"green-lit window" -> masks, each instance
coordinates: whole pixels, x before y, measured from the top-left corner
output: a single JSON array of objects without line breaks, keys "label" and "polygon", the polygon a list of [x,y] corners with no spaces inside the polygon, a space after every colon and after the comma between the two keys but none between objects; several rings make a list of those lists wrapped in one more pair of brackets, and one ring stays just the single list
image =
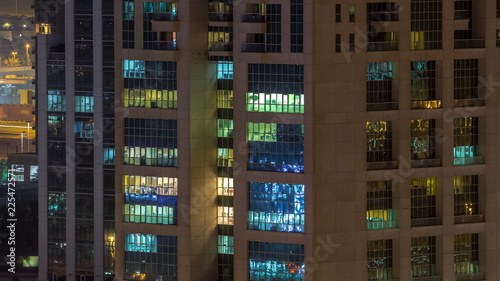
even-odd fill
[{"label": "green-lit window", "polygon": [[218,126],[218,137],[233,137],[233,120],[231,119],[219,119],[217,120]]},{"label": "green-lit window", "polygon": [[221,254],[234,254],[234,236],[218,235],[218,253]]},{"label": "green-lit window", "polygon": [[252,112],[266,112],[289,113],[304,113],[304,65],[256,64],[249,64],[248,69],[247,111]]}]

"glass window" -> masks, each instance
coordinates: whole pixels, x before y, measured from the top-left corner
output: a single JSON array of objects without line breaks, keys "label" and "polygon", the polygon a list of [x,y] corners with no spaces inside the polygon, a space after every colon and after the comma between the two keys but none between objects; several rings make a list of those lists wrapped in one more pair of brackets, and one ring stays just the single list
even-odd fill
[{"label": "glass window", "polygon": [[411,0],[411,24],[410,43],[411,41],[410,50],[421,50],[442,49],[442,0]]},{"label": "glass window", "polygon": [[222,235],[218,235],[218,253],[221,254],[234,254],[234,237],[232,236]]},{"label": "glass window", "polygon": [[411,120],[411,142],[412,160],[427,159],[434,159],[436,156],[435,124],[435,119],[418,119],[416,120]]},{"label": "glass window", "polygon": [[290,38],[290,43],[291,41],[290,49],[292,53],[302,53],[303,51],[303,0],[291,0],[290,5],[290,24],[291,22],[290,31],[291,29]]},{"label": "glass window", "polygon": [[458,176],[454,177],[454,216],[467,216],[479,214],[479,190],[478,175],[468,175],[466,176]]},{"label": "glass window", "polygon": [[454,165],[468,165],[479,164],[484,163],[484,157],[480,156],[479,145],[479,126],[477,117],[466,117],[462,118],[454,118]]},{"label": "glass window", "polygon": [[428,218],[432,218],[436,217],[436,178],[420,178],[416,179],[411,179],[411,218],[414,219]]},{"label": "glass window", "polygon": [[177,237],[173,236],[167,236],[136,233],[138,234],[125,233],[125,273],[124,279],[129,280],[177,280],[178,271],[177,266],[178,265],[177,256],[178,252],[177,247],[178,243]]},{"label": "glass window", "polygon": [[49,90],[47,94],[48,102],[48,106],[47,110],[50,111],[65,112],[66,110],[66,98],[65,93],[64,91],[50,90]]},{"label": "glass window", "polygon": [[471,234],[463,234],[455,235],[454,244],[454,271],[456,275],[461,277],[470,276],[466,279],[474,279],[469,277],[471,277],[475,274],[480,272],[479,255],[479,236],[476,232]]},{"label": "glass window", "polygon": [[270,171],[300,173],[304,173],[304,125],[296,124],[255,123],[248,123],[247,139],[248,141],[248,170]]},{"label": "glass window", "polygon": [[248,229],[255,230],[277,231],[290,232],[304,232],[305,211],[304,202],[305,186],[298,184],[266,183],[264,182],[249,182],[249,202],[248,225]]},{"label": "glass window", "polygon": [[258,242],[250,241],[249,244],[249,281],[260,281],[272,276],[272,279],[277,280],[303,280],[305,277],[304,245],[279,243]]},{"label": "glass window", "polygon": [[266,64],[249,64],[248,69],[248,81],[247,104],[247,110],[251,112],[265,112],[300,113],[304,113],[304,69],[303,65],[288,65]]},{"label": "glass window", "polygon": [[[472,99],[476,99],[480,98],[479,93],[479,64],[478,59],[462,59],[458,60],[454,60],[454,96],[455,100]],[[456,101],[456,106],[467,106],[467,104],[460,103]],[[482,105],[481,103],[476,105]]]},{"label": "glass window", "polygon": [[92,93],[88,93],[87,95],[83,96],[79,95],[75,96],[75,112],[90,113],[94,112],[94,98]]},{"label": "glass window", "polygon": [[367,162],[379,162],[392,161],[392,121],[377,121],[375,122],[367,122],[366,126],[367,136]]},{"label": "glass window", "polygon": [[430,236],[428,237],[411,237],[411,247],[410,251],[411,255],[411,270],[413,278],[420,277],[430,277],[436,275],[436,236]]},{"label": "glass window", "polygon": [[366,64],[367,78],[367,103],[384,103],[393,101],[392,92],[393,66],[392,62],[372,62]]},{"label": "glass window", "polygon": [[441,108],[441,101],[436,99],[436,65],[435,61],[411,61],[411,108]]},{"label": "glass window", "polygon": [[393,245],[392,240],[369,240],[367,243],[367,260],[368,280],[393,280],[393,274],[392,270],[393,266]]},{"label": "glass window", "polygon": [[393,209],[393,198],[392,181],[369,181],[367,184],[367,210],[366,217],[368,230],[374,229],[393,228],[398,227],[397,221],[394,216]]}]

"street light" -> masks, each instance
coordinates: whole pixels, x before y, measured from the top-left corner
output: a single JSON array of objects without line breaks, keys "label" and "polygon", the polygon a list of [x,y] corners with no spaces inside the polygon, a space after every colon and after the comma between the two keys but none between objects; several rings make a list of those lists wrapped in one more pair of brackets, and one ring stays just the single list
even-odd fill
[{"label": "street light", "polygon": [[30,61],[29,50],[30,45],[28,44],[26,44],[26,63],[27,65],[31,65]]},{"label": "street light", "polygon": [[32,122],[28,121],[26,122],[27,124],[27,129],[28,135],[27,133],[28,141],[27,147],[28,149],[28,153],[30,153],[30,123]]},{"label": "street light", "polygon": [[24,136],[25,132],[24,130],[21,134],[21,153],[24,153]]}]

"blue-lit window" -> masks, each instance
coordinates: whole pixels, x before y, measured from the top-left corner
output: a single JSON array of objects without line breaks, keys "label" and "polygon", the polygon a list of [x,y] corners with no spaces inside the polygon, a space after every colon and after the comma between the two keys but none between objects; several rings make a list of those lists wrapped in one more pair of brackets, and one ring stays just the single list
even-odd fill
[{"label": "blue-lit window", "polygon": [[217,64],[217,79],[233,79],[233,62],[229,61],[219,61]]},{"label": "blue-lit window", "polygon": [[177,255],[178,251],[177,249],[178,241],[176,236],[167,236],[136,233],[138,234],[125,233],[125,280],[177,280],[178,271],[177,267],[178,263]]},{"label": "blue-lit window", "polygon": [[94,135],[94,122],[92,121],[75,121],[75,126],[74,124],[75,132],[75,138],[86,139],[93,139]]},{"label": "blue-lit window", "polygon": [[66,215],[66,193],[55,193],[49,192],[48,195],[48,216],[63,217]]},{"label": "blue-lit window", "polygon": [[137,60],[124,60],[123,63],[124,74],[123,75],[124,78],[144,78],[145,76],[145,61]]},{"label": "blue-lit window", "polygon": [[144,89],[167,90],[177,90],[177,63],[173,61],[153,61],[131,60],[123,60],[123,67],[124,89]]},{"label": "blue-lit window", "polygon": [[103,161],[104,165],[114,165],[115,163],[115,148],[110,145],[104,145],[103,152]]},{"label": "blue-lit window", "polygon": [[304,173],[304,125],[298,124],[253,123],[248,123],[248,130],[247,134],[249,159],[248,160],[248,169],[252,170],[301,173]]},{"label": "blue-lit window", "polygon": [[305,186],[300,184],[267,183],[263,182],[249,182],[249,202],[248,229],[257,230],[291,232],[304,232],[304,202]]},{"label": "blue-lit window", "polygon": [[129,165],[156,166],[160,166],[177,167],[177,120],[146,119],[130,118],[125,118],[125,135],[124,164]]},{"label": "blue-lit window", "polygon": [[366,76],[367,84],[367,103],[381,103],[392,102],[392,88],[393,70],[393,66],[392,62],[371,62],[366,65],[367,78]]},{"label": "blue-lit window", "polygon": [[124,209],[124,221],[138,223],[163,224],[175,225],[177,222],[177,179],[164,177],[143,176],[125,175],[123,183],[125,200]]},{"label": "blue-lit window", "polygon": [[304,245],[279,243],[257,242],[249,241],[249,281],[256,281],[279,280],[296,281],[304,280],[305,274],[304,251]]},{"label": "blue-lit window", "polygon": [[65,112],[66,110],[66,99],[65,92],[63,91],[48,91],[47,96],[48,106],[47,110],[50,111]]},{"label": "blue-lit window", "polygon": [[221,254],[234,254],[234,236],[218,235],[218,253]]},{"label": "blue-lit window", "polygon": [[455,118],[454,121],[454,165],[465,165],[480,164],[484,162],[484,157],[480,157],[479,144],[479,126],[477,117],[465,117],[461,118]]},{"label": "blue-lit window", "polygon": [[94,112],[94,98],[90,92],[87,96],[75,96],[75,112],[90,113]]}]

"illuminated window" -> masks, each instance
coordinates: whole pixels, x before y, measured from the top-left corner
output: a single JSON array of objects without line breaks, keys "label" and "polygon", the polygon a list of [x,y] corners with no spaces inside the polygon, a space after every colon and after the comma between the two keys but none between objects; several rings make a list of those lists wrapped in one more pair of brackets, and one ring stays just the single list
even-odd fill
[{"label": "illuminated window", "polygon": [[218,253],[221,254],[234,254],[234,236],[218,235]]},{"label": "illuminated window", "polygon": [[441,101],[436,99],[436,65],[435,61],[411,61],[411,108],[417,109],[420,108],[441,108]]},{"label": "illuminated window", "polygon": [[92,121],[75,121],[75,126],[74,124],[75,132],[75,138],[80,139],[93,139],[94,137],[94,122]]},{"label": "illuminated window", "polygon": [[154,21],[177,21],[177,3],[164,2],[160,3],[150,2],[145,2],[143,5],[143,49],[160,50],[173,50],[177,49],[177,33],[175,32],[163,30],[156,30],[153,26]]},{"label": "illuminated window", "polygon": [[[411,179],[411,219],[436,218],[436,178],[420,178],[416,179]],[[427,222],[423,224],[436,224],[436,222]]]},{"label": "illuminated window", "polygon": [[63,91],[55,91],[49,90],[47,93],[48,102],[48,106],[47,110],[50,111],[65,112],[66,110],[66,99],[65,92]]},{"label": "illuminated window", "polygon": [[91,113],[94,112],[94,98],[91,93],[87,93],[89,94],[85,96],[81,96],[79,95],[75,96],[75,112]]},{"label": "illuminated window", "polygon": [[[457,276],[470,276],[480,272],[479,255],[479,236],[476,232],[471,234],[463,234],[455,235],[454,242],[454,271]],[[482,280],[480,279],[467,278],[473,280]],[[457,280],[461,280],[460,278]]]},{"label": "illuminated window", "polygon": [[177,178],[146,176],[125,175],[123,179],[123,189],[125,198],[124,211],[124,222],[146,223],[155,224],[177,224]]},{"label": "illuminated window", "polygon": [[435,126],[435,119],[418,119],[416,120],[411,120],[411,142],[412,160],[425,159],[434,159],[436,156]]},{"label": "illuminated window", "polygon": [[277,231],[288,232],[304,232],[305,211],[304,210],[304,185],[294,184],[268,183],[260,182],[249,182],[249,202],[248,225],[248,229],[255,230]]},{"label": "illuminated window", "polygon": [[304,65],[298,65],[261,64],[249,64],[248,69],[248,82],[247,105],[247,111],[252,112],[304,113]]},{"label": "illuminated window", "polygon": [[411,17],[410,50],[421,50],[442,49],[442,0],[411,0]]},{"label": "illuminated window", "polygon": [[418,277],[430,277],[436,275],[436,236],[430,236],[428,237],[415,237],[411,238],[411,247],[410,251],[411,255],[411,270],[413,278]]},{"label": "illuminated window", "polygon": [[218,90],[217,93],[217,107],[219,108],[223,108],[232,109],[233,107],[233,91],[227,90]]},{"label": "illuminated window", "polygon": [[369,181],[367,184],[367,210],[366,217],[368,230],[372,229],[395,228],[398,226],[397,221],[394,217],[393,210],[393,200],[392,181]]},{"label": "illuminated window", "polygon": [[178,249],[177,248],[177,237],[173,236],[166,236],[147,234],[137,234],[125,233],[125,280],[177,280],[178,271],[177,266],[178,263],[177,258]]},{"label": "illuminated window", "polygon": [[153,61],[131,60],[123,60],[123,71],[124,89],[144,89],[167,90],[172,91],[177,90],[177,63],[170,61]]},{"label": "illuminated window", "polygon": [[65,117],[63,116],[47,116],[48,130],[48,137],[55,138],[65,138],[65,130],[66,126]]},{"label": "illuminated window", "polygon": [[220,167],[233,167],[234,155],[234,151],[233,149],[225,148],[218,148],[218,153],[217,166]]},{"label": "illuminated window", "polygon": [[232,35],[233,31],[232,26],[209,26],[208,39],[208,51],[232,51],[232,40],[233,42]]},{"label": "illuminated window", "polygon": [[368,147],[367,152],[367,162],[379,162],[392,161],[392,121],[377,121],[375,122],[366,122],[367,142]]},{"label": "illuminated window", "polygon": [[59,217],[65,217],[66,213],[66,193],[57,193],[49,192],[48,195],[48,216]]},{"label": "illuminated window", "polygon": [[223,206],[218,206],[218,224],[223,225],[234,225],[234,212],[233,207]]},{"label": "illuminated window", "polygon": [[219,119],[217,120],[218,128],[218,137],[233,137],[233,120],[231,119]]},{"label": "illuminated window", "polygon": [[210,1],[209,4],[209,21],[231,21],[233,20],[233,16],[232,12],[233,10],[233,6],[232,1],[230,2],[216,1]]},{"label": "illuminated window", "polygon": [[461,59],[459,60],[454,60],[454,94],[455,102],[456,106],[483,105],[485,105],[478,102],[475,104],[465,104],[459,100],[480,99],[479,88],[479,64],[478,59]]},{"label": "illuminated window", "polygon": [[123,89],[123,107],[132,107],[155,108],[173,109],[177,108],[177,90],[165,90],[143,89]]},{"label": "illuminated window", "polygon": [[218,191],[218,195],[227,196],[233,196],[234,194],[234,187],[233,178],[225,177],[218,177],[217,179],[218,185],[217,183]]},{"label": "illuminated window", "polygon": [[158,3],[152,2],[143,2],[143,21],[173,21],[177,20],[177,3],[171,2],[162,2]]},{"label": "illuminated window", "polygon": [[292,280],[296,281],[305,279],[304,245],[294,244],[259,242],[249,241],[249,281],[271,280],[269,278],[276,280]]},{"label": "illuminated window", "polygon": [[467,176],[458,176],[454,177],[454,216],[466,216],[479,214],[479,192],[478,175],[469,175]]},{"label": "illuminated window", "polygon": [[125,118],[125,136],[124,159],[124,164],[129,165],[156,166],[162,166],[177,167],[177,120],[146,119],[130,118]]},{"label": "illuminated window", "polygon": [[393,280],[393,245],[392,240],[369,240],[367,243],[367,262],[368,280]]},{"label": "illuminated window", "polygon": [[270,171],[300,173],[304,173],[304,125],[296,124],[255,123],[248,123],[247,139],[248,141],[248,170]]},{"label": "illuminated window", "polygon": [[[393,77],[393,66],[392,62],[372,62],[366,64],[367,96],[367,105],[393,102],[393,97],[392,93],[393,83],[392,81]],[[370,106],[367,108],[371,110]]]},{"label": "illuminated window", "polygon": [[462,118],[454,118],[454,165],[467,165],[480,164],[484,163],[484,157],[480,156],[479,145],[479,132],[478,117],[466,117]]}]

